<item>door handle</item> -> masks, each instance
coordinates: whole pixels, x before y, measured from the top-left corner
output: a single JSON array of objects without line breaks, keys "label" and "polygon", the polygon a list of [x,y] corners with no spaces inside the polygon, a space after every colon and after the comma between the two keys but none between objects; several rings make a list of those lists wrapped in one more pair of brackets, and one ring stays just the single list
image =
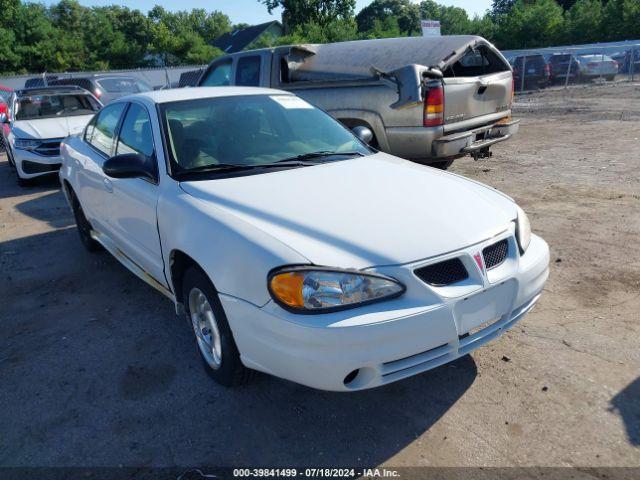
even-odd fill
[{"label": "door handle", "polygon": [[103,184],[106,191],[110,193],[114,192],[113,191],[113,185],[110,179],[106,178],[103,179]]}]

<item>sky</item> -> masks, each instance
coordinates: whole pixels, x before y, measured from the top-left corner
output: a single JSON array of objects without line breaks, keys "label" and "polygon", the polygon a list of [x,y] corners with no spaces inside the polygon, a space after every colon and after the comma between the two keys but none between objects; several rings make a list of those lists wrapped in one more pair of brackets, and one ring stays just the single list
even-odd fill
[{"label": "sky", "polygon": [[[254,24],[263,23],[275,19],[280,20],[280,14],[269,15],[267,8],[256,0],[127,0],[78,0],[81,4],[86,6],[119,4],[128,6],[129,8],[141,10],[145,12],[151,9],[155,4],[159,4],[170,10],[189,10],[193,8],[203,8],[207,10],[218,10],[228,15],[233,23],[245,23]],[[491,6],[491,0],[435,0],[441,4],[462,7],[472,16],[476,14],[482,15]],[[357,0],[357,12],[372,1],[371,0]],[[44,0],[46,4],[56,3],[56,0]]]}]

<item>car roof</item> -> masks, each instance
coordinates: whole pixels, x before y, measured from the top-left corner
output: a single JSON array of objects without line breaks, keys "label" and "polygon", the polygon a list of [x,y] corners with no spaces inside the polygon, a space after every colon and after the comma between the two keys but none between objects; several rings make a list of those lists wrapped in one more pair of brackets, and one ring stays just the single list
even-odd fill
[{"label": "car roof", "polygon": [[75,85],[69,86],[61,86],[41,87],[25,88],[17,90],[15,92],[17,96],[26,95],[44,95],[54,93],[64,94],[71,93],[82,93],[89,94],[91,93]]},{"label": "car roof", "polygon": [[238,87],[225,86],[221,87],[208,87],[186,88],[158,90],[131,95],[118,99],[118,101],[125,101],[135,99],[145,100],[157,104],[196,99],[237,96],[260,95],[271,95],[275,94],[284,95],[293,95],[289,92],[274,89],[253,87]]}]

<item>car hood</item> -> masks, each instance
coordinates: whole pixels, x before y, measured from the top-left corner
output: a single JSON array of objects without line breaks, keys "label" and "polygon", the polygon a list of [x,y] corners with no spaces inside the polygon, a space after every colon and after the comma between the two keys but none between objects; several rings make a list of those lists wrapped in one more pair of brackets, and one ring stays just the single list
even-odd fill
[{"label": "car hood", "polygon": [[371,156],[308,167],[233,178],[183,182],[181,189],[208,204],[212,215],[221,208],[284,243],[316,265],[361,269],[376,266],[404,264],[460,249],[484,240],[506,229],[517,214],[515,203],[508,197],[486,186],[462,177],[380,153]]},{"label": "car hood", "polygon": [[94,115],[79,115],[77,116],[71,116],[56,118],[49,118],[30,120],[18,120],[14,122],[12,127],[13,133],[17,138],[36,139],[63,138],[81,132]]}]

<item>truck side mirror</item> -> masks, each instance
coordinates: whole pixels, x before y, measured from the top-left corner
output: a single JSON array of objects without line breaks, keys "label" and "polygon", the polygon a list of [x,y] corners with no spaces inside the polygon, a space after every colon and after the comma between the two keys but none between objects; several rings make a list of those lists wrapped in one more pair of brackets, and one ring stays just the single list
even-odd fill
[{"label": "truck side mirror", "polygon": [[364,143],[368,145],[373,139],[374,134],[368,127],[362,126],[355,126],[352,130],[355,136],[359,139]]}]

